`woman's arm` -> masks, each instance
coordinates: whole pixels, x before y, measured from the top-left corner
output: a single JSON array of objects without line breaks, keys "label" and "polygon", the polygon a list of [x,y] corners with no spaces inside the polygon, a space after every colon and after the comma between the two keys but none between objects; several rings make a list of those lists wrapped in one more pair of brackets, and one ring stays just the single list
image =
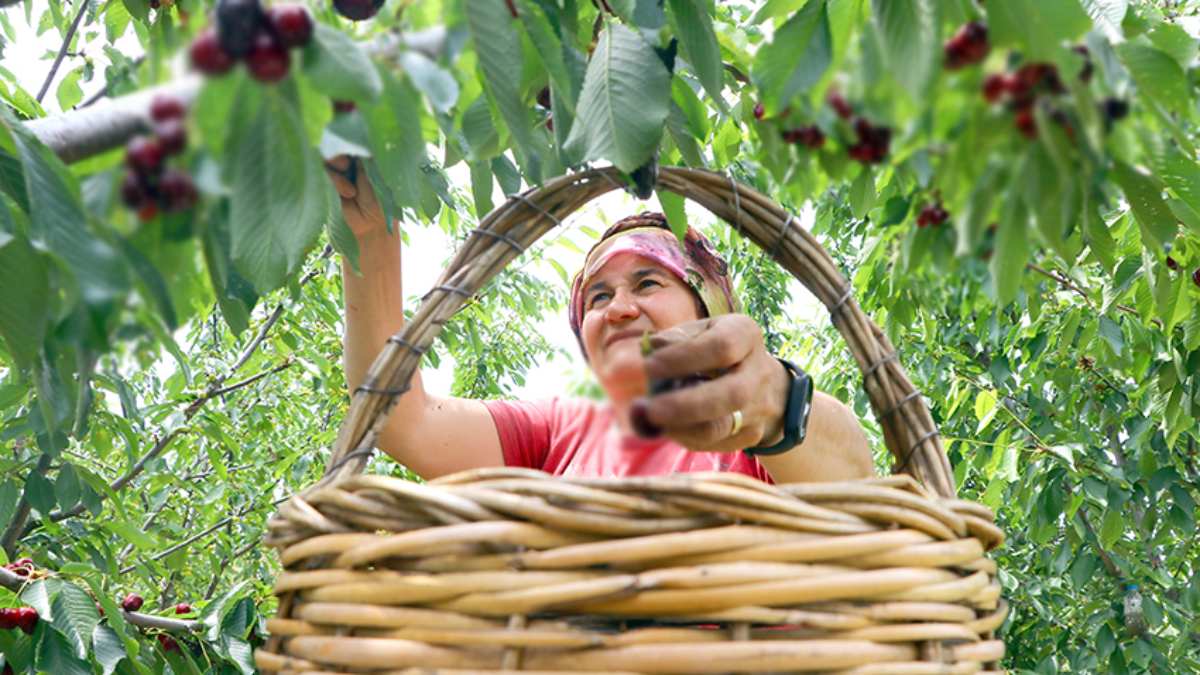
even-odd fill
[{"label": "woman's arm", "polygon": [[[397,228],[388,233],[385,219],[363,170],[344,156],[329,161],[329,173],[341,198],[344,217],[358,240],[360,275],[355,273],[346,261],[341,265],[346,316],[344,343],[344,366],[351,396],[364,379],[371,365],[389,338],[404,327],[400,239]],[[424,389],[419,369],[412,378],[409,391],[399,397],[377,442],[378,447],[422,477],[428,479],[470,468],[504,465],[497,429],[485,405],[481,401],[429,394]]]}]

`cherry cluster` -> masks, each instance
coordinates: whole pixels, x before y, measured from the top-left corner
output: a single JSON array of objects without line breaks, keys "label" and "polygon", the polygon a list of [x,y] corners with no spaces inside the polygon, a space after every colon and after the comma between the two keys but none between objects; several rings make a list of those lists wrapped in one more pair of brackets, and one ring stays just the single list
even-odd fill
[{"label": "cherry cluster", "polygon": [[972,21],[962,26],[943,46],[945,69],[954,70],[982,62],[986,57],[990,49],[986,24],[976,21]]},{"label": "cherry cluster", "polygon": [[139,135],[130,140],[126,147],[126,163],[129,170],[121,184],[121,198],[128,207],[135,210],[142,221],[149,221],[157,216],[160,209],[165,212],[179,212],[193,207],[199,196],[190,176],[185,171],[164,168],[165,159],[183,152],[187,144],[187,135],[184,123],[185,108],[181,101],[171,96],[158,96],[151,102],[150,113],[154,132],[152,136]]},{"label": "cherry cluster", "polygon": [[[1165,261],[1169,270],[1174,271],[1178,271],[1180,267],[1179,263],[1172,257],[1168,255]],[[1196,268],[1192,273],[1191,278],[1194,284],[1198,287],[1200,287],[1200,268]]]},{"label": "cherry cluster", "polygon": [[3,565],[5,569],[19,576],[29,578],[37,578],[35,566],[31,558],[25,557]]},{"label": "cherry cluster", "polygon": [[856,135],[856,141],[848,146],[847,151],[851,158],[864,164],[880,164],[886,157],[890,147],[891,131],[889,127],[873,124],[864,116],[855,117],[853,107],[839,92],[833,90],[827,95],[826,102],[841,119],[848,121],[853,120],[853,129]]},{"label": "cherry cluster", "polygon": [[783,140],[788,143],[795,144],[800,144],[813,149],[817,149],[823,146],[825,141],[825,136],[818,126],[814,125],[784,130],[782,133]]},{"label": "cherry cluster", "polygon": [[[1020,133],[1030,139],[1037,137],[1037,131],[1033,108],[1039,99],[1063,94],[1066,90],[1056,67],[1052,63],[1030,62],[1009,73],[993,73],[984,78],[981,95],[990,103],[1007,102],[1014,115],[1014,124]],[[1107,120],[1112,121],[1122,117],[1129,111],[1126,103],[1117,99],[1107,99],[1102,106]],[[1092,78],[1093,68],[1088,50],[1083,46],[1077,46],[1073,49],[1085,58],[1084,65],[1079,74],[1080,80],[1086,83]],[[1051,116],[1063,125],[1068,135],[1073,137],[1073,132],[1065,115],[1056,110]]]},{"label": "cherry cluster", "polygon": [[244,60],[248,71],[258,81],[270,83],[279,81],[288,74],[290,67],[289,49],[306,46],[310,41],[314,30],[313,20],[305,7],[299,4],[280,4],[264,9],[258,0],[221,0],[217,3],[215,28],[210,27],[197,36],[190,48],[190,57],[194,68],[207,75],[218,76],[230,71],[238,60]]},{"label": "cherry cluster", "polygon": [[949,218],[949,213],[945,210],[940,202],[933,204],[928,204],[923,207],[918,215],[916,223],[919,228],[923,228],[929,226],[936,226],[945,223]]},{"label": "cherry cluster", "polygon": [[24,632],[31,635],[34,631],[39,619],[39,615],[33,607],[23,606],[14,608],[0,608],[0,630],[8,630],[19,628]]}]

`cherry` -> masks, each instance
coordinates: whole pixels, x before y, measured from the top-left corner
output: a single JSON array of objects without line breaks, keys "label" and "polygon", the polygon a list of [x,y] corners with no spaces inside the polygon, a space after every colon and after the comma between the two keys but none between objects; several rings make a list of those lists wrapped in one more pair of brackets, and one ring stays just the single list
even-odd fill
[{"label": "cherry", "polygon": [[17,626],[28,635],[32,635],[39,620],[39,616],[36,610],[32,607],[19,607],[16,611]]},{"label": "cherry", "polygon": [[158,95],[153,98],[150,108],[150,116],[152,121],[160,123],[170,120],[181,119],[185,116],[185,106],[178,98],[168,95]]},{"label": "cherry", "polygon": [[352,101],[341,101],[335,100],[333,102],[334,112],[340,114],[353,112],[356,108],[356,104]]},{"label": "cherry", "polygon": [[171,119],[157,125],[154,130],[164,156],[171,156],[181,153],[187,146],[187,135],[186,128],[181,119]]},{"label": "cherry", "polygon": [[143,598],[135,593],[128,594],[122,599],[121,604],[122,609],[127,612],[136,612],[143,606],[144,602]]},{"label": "cherry", "polygon": [[193,609],[189,603],[178,603],[175,607],[175,614],[179,615],[191,613]]},{"label": "cherry", "polygon": [[853,109],[844,97],[839,93],[835,91],[831,91],[827,97],[827,102],[835,111],[838,116],[843,119],[848,120],[853,116]]},{"label": "cherry", "polygon": [[197,70],[206,75],[217,76],[224,74],[230,71],[235,63],[234,58],[223,49],[213,29],[208,28],[198,35],[191,45],[189,52],[192,65]]},{"label": "cherry", "polygon": [[258,0],[218,0],[216,11],[217,36],[224,51],[235,58],[246,57],[256,45],[256,38],[265,23],[265,16]]},{"label": "cherry", "polygon": [[1192,280],[1196,286],[1200,287],[1200,268],[1197,268],[1192,275]]},{"label": "cherry", "polygon": [[1032,107],[1025,107],[1018,110],[1014,117],[1014,124],[1021,134],[1028,138],[1033,139],[1037,137],[1037,132],[1036,121],[1032,111]]},{"label": "cherry", "polygon": [[262,82],[272,83],[283,79],[288,73],[290,66],[290,58],[287,49],[281,44],[269,33],[264,31],[256,36],[254,46],[247,56],[246,63],[248,69],[253,77]]},{"label": "cherry", "polygon": [[815,124],[810,126],[797,128],[783,131],[782,135],[785,142],[796,144],[801,144],[814,149],[822,147],[825,141],[825,137],[822,131]]},{"label": "cherry", "polygon": [[1166,256],[1166,265],[1170,270],[1175,271],[1179,270],[1179,265],[1177,261],[1170,256]]},{"label": "cherry", "polygon": [[145,200],[147,196],[147,192],[143,183],[135,173],[127,173],[124,178],[121,185],[120,190],[122,202],[128,207],[134,209],[138,208]]},{"label": "cherry", "polygon": [[940,225],[948,220],[949,216],[948,212],[940,204],[928,205],[924,206],[917,216],[917,225],[920,229],[931,225],[935,226]]},{"label": "cherry", "polygon": [[995,73],[987,76],[983,81],[982,90],[983,97],[990,103],[995,103],[1000,101],[1009,90],[1008,75]]},{"label": "cherry", "polygon": [[1065,91],[1058,76],[1057,69],[1054,64],[1035,62],[1024,65],[1016,71],[1010,90],[1015,100],[1020,104],[1027,102],[1040,90],[1046,90],[1057,94]]},{"label": "cherry", "polygon": [[137,136],[130,140],[126,147],[126,161],[129,167],[135,171],[144,174],[150,174],[158,171],[161,166],[164,155],[163,148],[157,139],[144,136]]},{"label": "cherry", "polygon": [[762,120],[765,114],[765,109],[762,103],[758,101],[755,105],[752,112],[755,119],[758,120]]},{"label": "cherry", "polygon": [[10,630],[18,626],[17,615],[17,608],[0,608],[0,630]]},{"label": "cherry", "polygon": [[848,153],[850,157],[862,163],[881,163],[886,156],[890,144],[891,132],[890,128],[882,126],[874,126],[865,118],[860,117],[855,120],[854,127],[859,141],[848,148]]},{"label": "cherry", "polygon": [[339,14],[348,19],[355,21],[359,21],[371,18],[375,15],[384,4],[384,0],[333,0],[334,8]]},{"label": "cherry", "polygon": [[1101,104],[1104,115],[1107,121],[1112,122],[1119,120],[1127,116],[1129,112],[1129,105],[1126,101],[1113,97],[1105,99]]},{"label": "cherry", "polygon": [[165,211],[179,211],[193,207],[198,199],[198,194],[189,175],[181,171],[172,169],[165,172],[159,184],[159,191],[160,203]]},{"label": "cherry", "polygon": [[168,634],[161,633],[156,636],[160,645],[165,652],[178,651],[180,650],[179,646],[176,640]]},{"label": "cherry", "polygon": [[30,574],[30,568],[23,566],[14,566],[9,569],[15,574],[22,577],[28,577]]},{"label": "cherry", "polygon": [[974,21],[962,26],[944,45],[945,65],[946,69],[956,69],[982,61],[987,55],[990,48],[986,25],[980,22]]},{"label": "cherry", "polygon": [[543,108],[547,109],[551,109],[551,94],[549,86],[542,88],[538,93],[536,99],[537,104]]},{"label": "cherry", "polygon": [[283,4],[271,7],[267,12],[268,21],[280,43],[285,47],[302,47],[308,44],[311,39],[314,28],[312,19],[304,5],[294,4]]}]

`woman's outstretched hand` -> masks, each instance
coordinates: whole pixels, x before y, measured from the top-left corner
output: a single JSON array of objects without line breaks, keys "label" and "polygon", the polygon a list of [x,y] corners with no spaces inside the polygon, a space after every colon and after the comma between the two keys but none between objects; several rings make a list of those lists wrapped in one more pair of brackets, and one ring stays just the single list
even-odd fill
[{"label": "woman's outstretched hand", "polygon": [[[761,329],[754,320],[744,314],[728,314],[682,324],[650,336],[651,353],[645,359],[646,375],[653,381],[684,378],[700,373],[712,378],[696,384],[635,400],[631,409],[631,421],[639,433],[656,431],[692,450],[726,452],[775,443],[783,436],[783,420],[790,378],[784,366],[767,352]],[[735,411],[741,411],[742,427],[733,434]]]},{"label": "woman's outstretched hand", "polygon": [[361,241],[370,236],[387,232],[387,223],[381,207],[375,195],[362,162],[356,158],[343,155],[331,159],[325,162],[326,169],[339,195],[345,220],[356,237]]}]

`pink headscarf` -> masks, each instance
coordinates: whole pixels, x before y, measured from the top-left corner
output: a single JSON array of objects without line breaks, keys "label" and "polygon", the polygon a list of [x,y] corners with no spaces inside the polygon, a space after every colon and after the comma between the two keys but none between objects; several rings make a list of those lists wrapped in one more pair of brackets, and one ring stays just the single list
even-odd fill
[{"label": "pink headscarf", "polygon": [[609,227],[589,252],[582,268],[573,278],[569,307],[570,325],[586,358],[581,332],[583,313],[583,293],[589,279],[617,254],[627,252],[636,254],[657,263],[683,281],[697,296],[709,317],[741,311],[740,306],[733,292],[726,262],[703,234],[689,226],[682,244],[670,228],[662,213],[644,212],[620,220]]}]

